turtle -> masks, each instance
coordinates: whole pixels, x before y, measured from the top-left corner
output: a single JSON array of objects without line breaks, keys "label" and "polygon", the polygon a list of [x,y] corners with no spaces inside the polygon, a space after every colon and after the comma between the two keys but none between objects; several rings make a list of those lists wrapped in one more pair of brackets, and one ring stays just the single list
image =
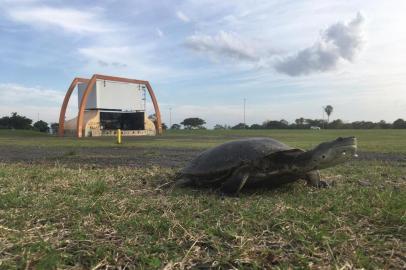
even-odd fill
[{"label": "turtle", "polygon": [[191,184],[197,186],[218,187],[222,194],[238,194],[243,187],[261,187],[282,185],[301,179],[306,180],[309,185],[317,187],[327,187],[328,185],[325,181],[321,180],[319,170],[345,162],[357,156],[357,138],[353,137],[340,137],[334,140],[322,143],[308,151],[292,147],[269,137],[248,138],[227,142],[202,152],[178,173],[176,184],[182,186]]}]

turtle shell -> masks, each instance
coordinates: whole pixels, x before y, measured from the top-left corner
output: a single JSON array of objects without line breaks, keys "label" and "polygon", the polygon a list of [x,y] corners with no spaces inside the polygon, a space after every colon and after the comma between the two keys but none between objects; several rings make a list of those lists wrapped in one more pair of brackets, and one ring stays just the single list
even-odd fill
[{"label": "turtle shell", "polygon": [[188,164],[181,172],[183,175],[198,176],[203,176],[223,173],[237,167],[243,163],[260,159],[273,153],[293,149],[293,148],[278,141],[271,138],[249,138],[228,142],[207,150],[203,152]]}]

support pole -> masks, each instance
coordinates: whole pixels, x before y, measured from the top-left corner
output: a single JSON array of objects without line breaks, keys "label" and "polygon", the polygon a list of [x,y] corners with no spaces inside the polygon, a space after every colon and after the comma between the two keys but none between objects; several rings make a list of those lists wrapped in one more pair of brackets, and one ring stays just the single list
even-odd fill
[{"label": "support pole", "polygon": [[121,129],[118,129],[117,132],[117,144],[121,144],[122,142],[122,134]]}]

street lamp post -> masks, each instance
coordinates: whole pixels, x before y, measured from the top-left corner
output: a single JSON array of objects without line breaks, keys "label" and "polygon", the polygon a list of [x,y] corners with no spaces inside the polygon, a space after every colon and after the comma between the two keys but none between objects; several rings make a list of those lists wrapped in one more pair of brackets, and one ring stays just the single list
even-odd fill
[{"label": "street lamp post", "polygon": [[169,128],[173,127],[172,126],[172,114],[171,113],[172,109],[170,106],[169,111],[170,117],[170,121]]},{"label": "street lamp post", "polygon": [[246,127],[246,98],[244,98],[243,101],[243,116],[244,130]]},{"label": "street lamp post", "polygon": [[325,127],[325,119],[324,121],[325,117],[325,113],[324,115],[325,111],[325,107],[322,107],[323,121],[323,130]]}]

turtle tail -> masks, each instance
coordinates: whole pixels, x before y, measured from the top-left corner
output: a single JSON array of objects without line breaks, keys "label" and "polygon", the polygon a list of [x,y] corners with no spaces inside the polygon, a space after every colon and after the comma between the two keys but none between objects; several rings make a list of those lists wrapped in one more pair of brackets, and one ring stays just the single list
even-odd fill
[{"label": "turtle tail", "polygon": [[180,172],[178,172],[174,175],[174,179],[175,183],[171,186],[176,187],[181,187],[192,186],[194,183],[194,181],[190,178],[186,176]]},{"label": "turtle tail", "polygon": [[179,179],[175,182],[173,186],[176,187],[183,187],[192,186],[194,183],[194,181],[188,178],[181,178]]}]

